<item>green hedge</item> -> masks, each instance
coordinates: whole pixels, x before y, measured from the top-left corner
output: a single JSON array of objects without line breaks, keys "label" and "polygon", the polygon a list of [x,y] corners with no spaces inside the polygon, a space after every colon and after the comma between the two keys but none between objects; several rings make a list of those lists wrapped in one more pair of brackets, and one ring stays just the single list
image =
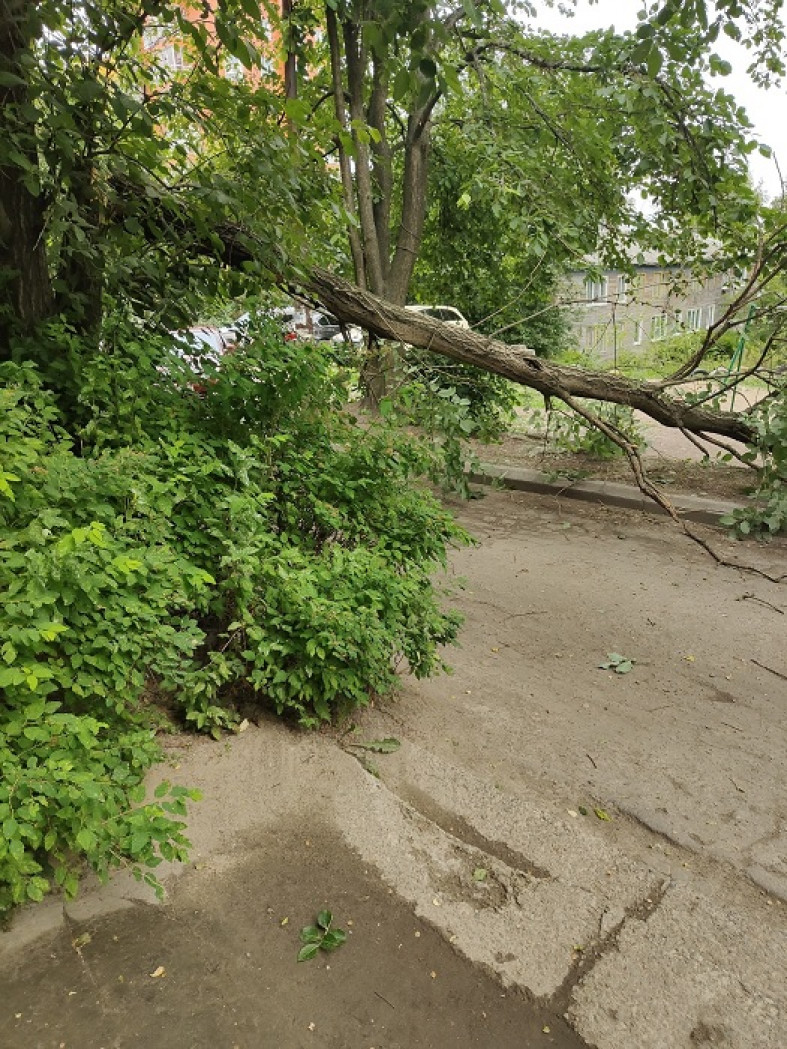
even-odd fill
[{"label": "green hedge", "polygon": [[43,895],[55,882],[73,894],[86,861],[101,875],[120,865],[155,883],[151,867],[186,854],[183,818],[188,791],[166,785],[160,797],[145,805],[141,785],[145,770],[160,756],[154,733],[167,717],[216,735],[235,722],[234,703],[252,699],[310,727],[392,688],[400,663],[420,677],[442,668],[440,648],[457,636],[458,616],[442,610],[432,572],[445,562],[447,546],[467,538],[417,480],[434,466],[428,450],[384,424],[361,429],[342,409],[346,394],[341,374],[316,348],[282,343],[277,335],[263,331],[253,346],[224,359],[222,369],[199,381],[159,343],[126,333],[83,364],[81,421],[68,432],[33,366],[0,365],[0,723],[0,909]]}]

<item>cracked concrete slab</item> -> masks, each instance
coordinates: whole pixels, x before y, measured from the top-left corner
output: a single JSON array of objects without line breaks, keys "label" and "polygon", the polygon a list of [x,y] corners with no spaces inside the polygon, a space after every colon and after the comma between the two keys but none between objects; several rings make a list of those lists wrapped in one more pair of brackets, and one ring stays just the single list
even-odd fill
[{"label": "cracked concrete slab", "polygon": [[762,896],[750,898],[745,912],[737,895],[698,878],[693,884],[673,886],[657,909],[645,918],[625,921],[612,948],[602,956],[574,990],[569,1014],[578,1030],[591,1045],[635,1046],[639,1049],[695,1049],[698,1045],[732,1049],[782,1049],[787,1043],[787,1014],[785,1010],[785,960],[787,956],[787,929],[782,908]]},{"label": "cracked concrete slab", "polygon": [[[404,684],[398,697],[360,717],[354,740],[395,735],[403,744],[395,754],[375,756],[379,779],[341,746],[341,733],[303,734],[268,719],[227,741],[173,739],[167,764],[150,777],[150,789],[165,778],[203,789],[204,800],[190,812],[191,863],[163,868],[169,902],[155,906],[125,874],[105,888],[92,884],[66,908],[56,899],[20,913],[0,940],[0,1024],[10,1049],[95,1049],[305,1048],[510,1049],[526,1044],[563,1049],[783,1049],[787,1039],[783,960],[787,955],[787,910],[777,894],[785,892],[785,739],[779,680],[750,663],[776,664],[784,647],[772,585],[710,564],[664,524],[597,508],[539,506],[502,492],[461,512],[484,544],[455,558],[455,570],[469,577],[463,601],[469,619],[451,678]],[[318,971],[296,967],[297,927],[333,899],[353,931],[350,945]],[[639,661],[623,679],[598,670],[599,658],[621,645]],[[304,1020],[304,1010],[325,1020],[316,1038]],[[396,990],[394,1018],[386,1001],[388,979]],[[72,946],[85,931],[94,939],[85,949]],[[160,962],[175,979],[151,978]]]},{"label": "cracked concrete slab", "polygon": [[[374,781],[355,796],[364,800],[348,819],[348,812],[338,813],[345,837],[366,861],[375,863],[383,877],[414,905],[416,912],[447,933],[456,947],[475,962],[497,973],[506,986],[513,984],[540,998],[547,998],[556,993],[577,961],[579,947],[594,940],[606,909],[614,902],[633,907],[650,891],[653,876],[644,866],[631,862],[623,853],[530,799],[501,794],[465,771],[437,762],[419,747],[406,746],[387,763],[384,782]],[[387,787],[388,768],[397,765],[410,769],[420,792]],[[486,871],[483,881],[474,881],[475,870]],[[506,843],[505,860],[501,858],[497,843]],[[476,834],[463,833],[468,825]],[[384,827],[383,848],[379,836]],[[456,814],[452,831],[451,812]]]}]

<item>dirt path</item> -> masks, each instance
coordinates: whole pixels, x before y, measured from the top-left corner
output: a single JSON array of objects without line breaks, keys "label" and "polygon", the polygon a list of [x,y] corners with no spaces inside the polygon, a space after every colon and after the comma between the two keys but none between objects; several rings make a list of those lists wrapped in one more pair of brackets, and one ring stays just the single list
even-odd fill
[{"label": "dirt path", "polygon": [[[158,773],[204,790],[189,824],[195,850],[189,868],[167,871],[169,902],[158,907],[129,877],[87,891],[66,909],[55,899],[22,914],[0,938],[0,1046],[4,1049],[451,1049],[582,1049],[785,1049],[787,1005],[783,960],[787,955],[787,832],[784,707],[787,696],[787,601],[783,588],[733,569],[719,569],[666,522],[593,506],[500,492],[459,508],[480,544],[455,556],[452,572],[466,577],[464,646],[448,654],[455,674],[421,684],[405,680],[399,697],[365,713],[354,730],[305,735],[266,719],[226,743],[173,740],[171,766]],[[344,948],[318,961],[297,964],[298,932],[326,905],[350,935]],[[401,740],[397,753],[375,756],[373,776],[346,745],[382,735]],[[785,546],[732,545],[730,553],[784,571]],[[596,667],[613,650],[637,660],[631,672],[619,676]]]},{"label": "dirt path", "polygon": [[[450,656],[456,675],[405,688],[394,716],[443,756],[495,779],[502,789],[559,789],[569,806],[612,805],[680,844],[738,867],[767,888],[787,896],[787,799],[787,727],[785,723],[787,652],[787,589],[741,572],[717,568],[707,555],[668,526],[630,513],[500,492],[458,511],[481,543],[453,558],[454,572],[467,578],[463,648]],[[735,560],[787,570],[787,543],[763,547],[730,543],[708,530],[718,548]],[[612,651],[637,661],[627,676],[597,669]]]},{"label": "dirt path", "polygon": [[[218,1049],[383,1049],[493,1047],[516,1049],[529,1045],[581,1049],[583,1043],[554,1012],[531,1008],[516,990],[506,992],[490,975],[477,972],[428,923],[418,919],[317,815],[250,842],[237,863],[218,874],[209,863],[181,880],[170,906],[143,906],[86,922],[71,922],[47,948],[31,952],[14,973],[5,977],[0,1008],[0,1044],[5,1049],[184,1049],[188,1047]],[[316,960],[297,964],[298,927],[312,923],[321,908],[332,907],[336,924],[350,934],[345,948]]]}]

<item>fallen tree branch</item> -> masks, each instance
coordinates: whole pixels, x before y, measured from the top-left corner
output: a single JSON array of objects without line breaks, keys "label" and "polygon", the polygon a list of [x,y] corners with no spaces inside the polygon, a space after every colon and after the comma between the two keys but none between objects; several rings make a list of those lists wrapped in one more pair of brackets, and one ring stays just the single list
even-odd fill
[{"label": "fallen tree branch", "polygon": [[727,454],[737,460],[743,465],[759,473],[759,467],[751,460],[727,443],[702,432],[695,435],[681,427],[680,430],[684,437],[688,440],[702,453],[705,458],[709,458],[709,452],[701,442],[703,440],[721,449]]},{"label": "fallen tree branch", "polygon": [[406,343],[503,376],[519,384],[535,389],[545,396],[582,398],[626,405],[642,412],[662,425],[694,432],[712,433],[744,443],[753,442],[754,432],[748,421],[739,414],[705,406],[690,404],[667,393],[657,383],[634,380],[618,374],[556,364],[530,355],[522,349],[476,333],[443,323],[385,301],[323,269],[314,269],[303,279],[302,286],[327,309],[346,323],[360,326],[378,337]]},{"label": "fallen tree branch", "polygon": [[[294,281],[292,275],[273,271],[275,263],[270,256],[270,244],[261,241],[252,230],[238,223],[220,222],[196,248],[236,269],[252,261],[266,265],[274,281],[292,294],[311,297],[346,325],[357,325],[377,337],[404,343],[499,375],[541,393],[546,398],[582,398],[624,405],[639,411],[664,426],[696,433],[710,433],[746,444],[754,443],[755,431],[743,413],[730,412],[704,404],[690,403],[667,392],[659,382],[639,381],[620,374],[558,364],[532,355],[532,351],[436,320],[383,299],[321,267],[307,269]],[[165,214],[175,226],[191,227],[177,203],[168,193],[155,195],[157,222]],[[116,179],[119,189],[133,190],[132,186]],[[144,224],[146,216],[137,216]]]},{"label": "fallen tree branch", "polygon": [[719,566],[732,568],[758,575],[774,583],[784,582],[784,576],[777,577],[753,566],[728,561],[715,551],[709,542],[691,528],[660,488],[648,478],[638,449],[618,427],[588,410],[568,396],[562,399],[571,409],[604,434],[626,454],[639,489],[646,496],[659,505],[680,528],[688,538],[703,548]]}]

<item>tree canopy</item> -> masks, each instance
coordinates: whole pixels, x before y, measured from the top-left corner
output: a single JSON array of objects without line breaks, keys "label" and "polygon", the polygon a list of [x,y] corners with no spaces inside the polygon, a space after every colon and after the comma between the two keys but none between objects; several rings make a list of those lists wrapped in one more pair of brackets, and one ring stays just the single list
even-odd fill
[{"label": "tree canopy", "polygon": [[[444,477],[447,456],[382,413],[361,426],[346,409],[351,375],[334,349],[284,341],[271,315],[250,318],[249,340],[219,362],[190,354],[176,331],[276,290],[325,307],[370,333],[369,358],[390,365],[395,342],[418,348],[421,374],[436,355],[560,399],[620,443],[637,469],[637,451],[621,430],[593,413],[590,401],[626,405],[689,433],[761,442],[774,493],[784,474],[785,418],[775,389],[762,413],[723,411],[718,393],[681,393],[686,376],[757,301],[757,333],[765,360],[783,327],[786,236],[783,207],[763,208],[746,180],[746,156],[758,146],[736,101],[719,86],[727,69],[712,44],[724,32],[749,46],[757,77],[773,80],[783,72],[781,0],[667,1],[647,6],[636,32],[564,37],[538,32],[531,3],[467,0],[457,4],[396,0],[216,0],[195,8],[167,0],[6,1],[0,9],[0,537],[0,910],[58,887],[73,895],[84,859],[102,876],[124,864],[153,883],[155,865],[188,852],[182,821],[189,792],[166,784],[146,803],[142,775],[158,755],[154,732],[174,721],[218,734],[237,723],[245,704],[262,704],[311,726],[391,688],[400,664],[419,675],[434,673],[459,626],[433,575],[464,534],[419,480]],[[550,307],[556,274],[592,251],[624,265],[634,244],[656,248],[688,268],[703,263],[713,237],[715,262],[735,284],[732,307],[672,375],[645,382],[546,359],[564,335]],[[459,330],[404,308],[411,294],[466,300],[477,330]],[[771,531],[787,522],[784,499],[775,495],[767,510]],[[633,190],[648,195],[648,212],[631,203]]]}]

